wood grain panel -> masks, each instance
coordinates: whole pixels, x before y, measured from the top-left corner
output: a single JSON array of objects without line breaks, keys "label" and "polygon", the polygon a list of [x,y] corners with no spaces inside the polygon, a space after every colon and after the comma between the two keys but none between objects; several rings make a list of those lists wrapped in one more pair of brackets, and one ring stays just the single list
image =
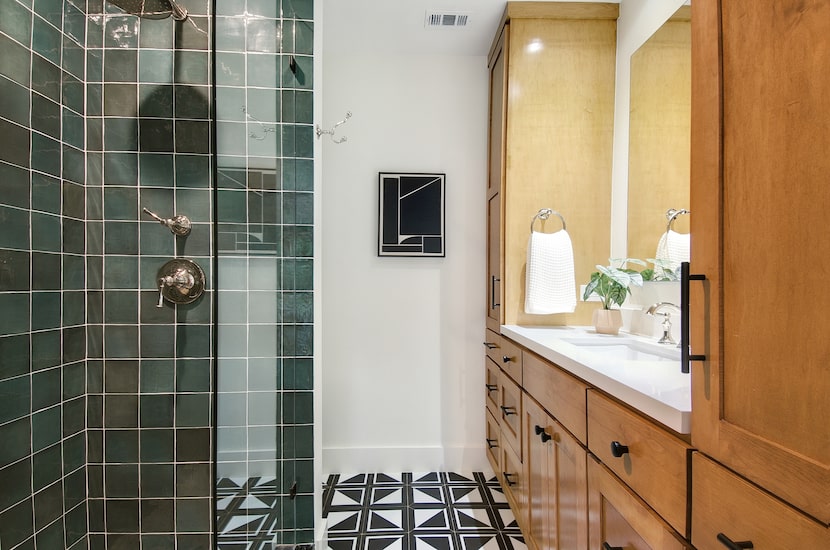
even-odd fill
[{"label": "wood grain panel", "polygon": [[[610,246],[610,193],[613,123],[616,22],[612,20],[566,20],[512,19],[510,25],[506,176],[506,191],[503,198],[505,271],[503,316],[506,324],[590,324],[594,304],[579,303],[575,314],[529,315],[524,313],[525,266],[531,219],[541,208],[550,207],[563,213],[573,244],[577,284],[587,283],[596,263],[606,263]],[[545,231],[559,230],[558,220],[550,219]],[[527,48],[534,43],[541,44],[541,48]]]}]

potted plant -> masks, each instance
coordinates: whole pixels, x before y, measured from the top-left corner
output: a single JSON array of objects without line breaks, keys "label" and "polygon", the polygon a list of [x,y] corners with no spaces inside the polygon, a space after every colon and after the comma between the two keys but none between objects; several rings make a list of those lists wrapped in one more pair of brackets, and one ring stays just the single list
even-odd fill
[{"label": "potted plant", "polygon": [[593,325],[598,333],[609,334],[617,334],[622,324],[622,317],[619,309],[612,309],[613,305],[621,306],[629,293],[631,285],[642,286],[643,278],[641,274],[635,270],[626,267],[628,263],[646,266],[642,260],[628,258],[621,260],[610,259],[608,266],[597,265],[597,271],[593,272],[583,294],[583,299],[587,300],[591,295],[596,294],[599,298],[603,308],[594,311],[593,318]]}]

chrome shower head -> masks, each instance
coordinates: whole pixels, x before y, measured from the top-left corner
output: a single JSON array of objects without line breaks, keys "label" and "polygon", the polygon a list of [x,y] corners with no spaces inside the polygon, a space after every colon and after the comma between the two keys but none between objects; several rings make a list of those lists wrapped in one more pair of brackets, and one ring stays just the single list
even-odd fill
[{"label": "chrome shower head", "polygon": [[187,19],[188,14],[186,9],[175,2],[175,0],[107,0],[112,4],[120,8],[130,14],[149,19],[163,19],[172,16],[174,20],[181,21]]}]

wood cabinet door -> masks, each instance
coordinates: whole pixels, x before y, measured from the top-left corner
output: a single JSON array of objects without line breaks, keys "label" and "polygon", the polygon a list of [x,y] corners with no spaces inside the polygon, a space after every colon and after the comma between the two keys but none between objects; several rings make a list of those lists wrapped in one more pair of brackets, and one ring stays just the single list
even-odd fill
[{"label": "wood cabinet door", "polygon": [[589,547],[593,549],[658,550],[671,550],[690,549],[689,545],[677,536],[668,525],[635,494],[594,458],[590,457],[587,461],[588,465],[589,501]]},{"label": "wood cabinet door", "polygon": [[827,525],[830,520],[830,339],[827,334],[830,293],[825,292],[830,244],[826,234],[827,208],[830,203],[830,4],[825,0],[728,0],[696,0],[692,4],[693,39],[691,196],[692,272],[705,275],[703,283],[691,283],[691,351],[707,358],[692,365],[693,446]]},{"label": "wood cabinet door", "polygon": [[540,550],[584,550],[588,548],[587,531],[587,488],[586,453],[577,440],[552,418],[531,398],[523,395],[523,433],[525,478],[527,482],[528,520],[528,547]]},{"label": "wood cabinet door", "polygon": [[491,55],[490,64],[489,134],[487,193],[487,327],[497,332],[503,321],[502,306],[503,296],[501,280],[503,275],[502,230],[502,190],[504,178],[505,132],[507,65],[506,46],[510,25],[506,25]]}]

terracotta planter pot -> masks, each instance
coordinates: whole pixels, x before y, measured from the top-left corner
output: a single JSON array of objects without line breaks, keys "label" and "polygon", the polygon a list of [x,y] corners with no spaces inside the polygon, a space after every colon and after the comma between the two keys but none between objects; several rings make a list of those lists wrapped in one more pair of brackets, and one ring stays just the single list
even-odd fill
[{"label": "terracotta planter pot", "polygon": [[593,312],[593,324],[597,333],[606,334],[610,334],[617,335],[622,325],[622,318],[621,311],[617,309],[605,310],[607,309],[598,309]]}]

